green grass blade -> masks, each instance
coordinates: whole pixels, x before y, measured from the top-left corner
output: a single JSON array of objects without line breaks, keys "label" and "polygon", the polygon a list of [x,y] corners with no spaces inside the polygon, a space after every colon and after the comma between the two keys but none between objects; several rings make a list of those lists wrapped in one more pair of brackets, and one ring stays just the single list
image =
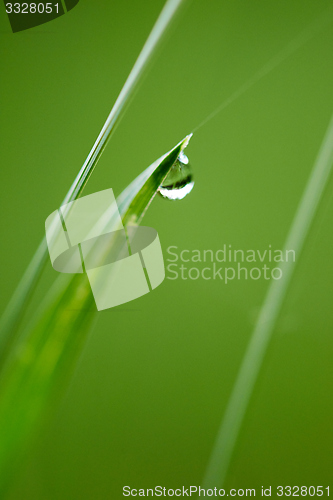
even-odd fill
[{"label": "green grass blade", "polygon": [[[63,201],[63,205],[78,198],[82,192],[117,124],[135,88],[157,48],[163,36],[180,6],[186,0],[167,0],[130,73],[102,129],[89,154]],[[0,321],[0,356],[4,357],[12,334],[18,327],[30,295],[40,276],[47,258],[47,249],[45,236],[32,259],[3,315]]]},{"label": "green grass blade", "polygon": [[[17,458],[30,440],[50,403],[65,384],[79,354],[88,332],[97,315],[93,296],[86,276],[81,274],[74,275],[60,275],[51,291],[42,304],[33,322],[16,342],[4,368],[0,381],[0,492],[6,488],[8,479],[12,477]],[[133,181],[118,198],[117,202],[124,226],[140,222],[157,191],[181,151],[188,145],[189,135],[168,153],[155,162]]]},{"label": "green grass blade", "polygon": [[[283,275],[281,279],[271,282],[241,366],[218,433],[203,482],[203,487],[207,488],[218,487],[222,485],[225,479],[233,452],[255,384],[289,286],[295,269],[295,264],[290,261],[281,263]],[[300,202],[286,240],[284,250],[293,249],[299,257],[305,242],[331,172],[333,164],[333,116],[332,118]]]}]

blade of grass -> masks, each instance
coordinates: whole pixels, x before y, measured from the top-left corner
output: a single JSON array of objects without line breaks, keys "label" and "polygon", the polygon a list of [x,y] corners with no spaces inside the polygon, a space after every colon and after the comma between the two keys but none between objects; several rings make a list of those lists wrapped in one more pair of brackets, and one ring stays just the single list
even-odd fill
[{"label": "blade of grass", "polygon": [[[79,197],[96,165],[120,118],[139,80],[157,48],[163,36],[180,6],[186,0],[167,0],[140,53],[100,133],[83,165],[63,201],[62,205],[74,200]],[[9,347],[10,336],[18,327],[32,291],[37,283],[47,258],[47,246],[45,236],[39,246],[10,301],[0,321],[0,361]]]},{"label": "blade of grass", "polygon": [[[216,439],[203,481],[203,487],[208,488],[220,487],[224,483],[230,462],[249,402],[280,312],[295,269],[295,264],[291,261],[281,263],[282,278],[276,281],[272,281],[269,287],[249,344],[245,354]],[[299,258],[331,172],[333,164],[333,117],[332,117],[313,168],[296,212],[283,249],[294,249]]]},{"label": "blade of grass", "polygon": [[[15,476],[16,465],[43,418],[45,411],[61,392],[73,367],[92,324],[97,316],[94,300],[86,275],[61,275],[44,301],[32,323],[22,335],[18,338],[12,351],[6,362],[0,381],[0,492],[4,493]],[[116,200],[124,226],[138,224],[141,220],[180,152],[187,146],[190,136],[188,136],[169,152],[156,161],[132,182]]]}]

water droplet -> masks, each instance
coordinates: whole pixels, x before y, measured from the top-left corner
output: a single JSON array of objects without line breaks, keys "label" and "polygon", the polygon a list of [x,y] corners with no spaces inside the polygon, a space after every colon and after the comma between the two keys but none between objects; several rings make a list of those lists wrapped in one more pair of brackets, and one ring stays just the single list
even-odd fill
[{"label": "water droplet", "polygon": [[179,200],[184,198],[193,188],[194,184],[192,170],[191,166],[187,157],[183,152],[181,152],[162,185],[160,186],[159,191],[160,195],[164,198],[171,200]]}]

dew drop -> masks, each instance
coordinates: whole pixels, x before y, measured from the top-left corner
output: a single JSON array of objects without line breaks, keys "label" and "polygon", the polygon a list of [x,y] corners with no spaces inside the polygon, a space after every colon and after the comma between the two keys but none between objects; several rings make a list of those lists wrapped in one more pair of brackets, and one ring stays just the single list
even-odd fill
[{"label": "dew drop", "polygon": [[192,191],[194,184],[192,170],[191,166],[187,157],[182,151],[178,157],[176,161],[171,168],[169,173],[163,183],[159,188],[159,192],[162,197],[171,200],[178,200],[183,199],[186,195]]}]

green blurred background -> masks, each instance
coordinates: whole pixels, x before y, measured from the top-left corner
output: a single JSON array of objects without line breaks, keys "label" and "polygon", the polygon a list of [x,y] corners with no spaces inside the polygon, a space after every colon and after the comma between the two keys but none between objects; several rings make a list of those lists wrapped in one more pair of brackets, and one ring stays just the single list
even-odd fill
[{"label": "green blurred background", "polygon": [[[65,397],[30,452],[10,499],[61,500],[122,498],[122,487],[145,488],[160,485],[170,488],[200,484],[230,394],[269,282],[262,279],[234,282],[166,280],[155,292],[113,309],[100,312]],[[3,4],[0,17],[1,59],[1,158],[2,243],[1,256],[1,312],[7,303],[43,235],[45,218],[59,205],[93,144],[164,2],[160,0],[82,1],[70,13],[42,26],[12,35]],[[196,186],[185,200],[173,203],[156,197],[143,222],[158,230],[164,253],[171,244],[183,249],[220,249],[224,244],[243,249],[281,248],[333,112],[333,22],[195,133],[187,150],[194,171]],[[116,195],[151,163],[177,143],[323,12],[333,18],[330,0],[259,1],[193,0],[176,20],[89,181],[85,194],[112,187]],[[333,343],[332,184],[330,180],[286,299],[235,450],[225,488],[257,488],[281,485],[332,485]],[[36,307],[56,276],[48,264],[31,307]]]}]

